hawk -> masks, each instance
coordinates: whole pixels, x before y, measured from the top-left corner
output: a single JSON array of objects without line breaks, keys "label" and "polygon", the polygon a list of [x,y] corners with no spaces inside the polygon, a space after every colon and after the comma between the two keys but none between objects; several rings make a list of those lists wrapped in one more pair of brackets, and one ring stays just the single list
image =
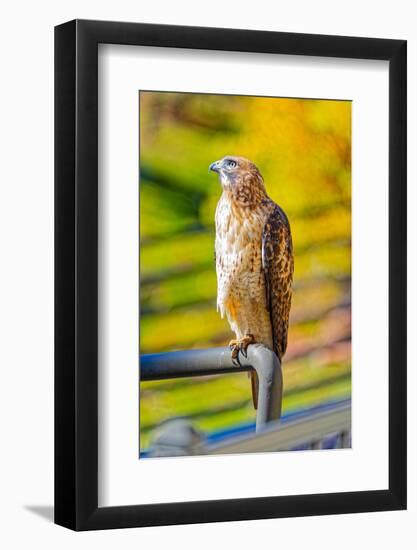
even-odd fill
[{"label": "hawk", "polygon": [[[223,318],[225,314],[236,338],[229,343],[233,360],[239,362],[239,352],[246,356],[248,346],[253,343],[261,343],[275,352],[280,361],[286,351],[294,265],[291,233],[288,218],[284,212],[267,194],[263,178],[258,168],[248,159],[237,156],[228,156],[210,165],[209,170],[217,172],[223,191],[217,206],[215,217],[216,232],[215,245],[215,257],[217,277],[217,308]],[[251,375],[253,403],[257,409],[258,383],[256,372],[252,370]]]}]

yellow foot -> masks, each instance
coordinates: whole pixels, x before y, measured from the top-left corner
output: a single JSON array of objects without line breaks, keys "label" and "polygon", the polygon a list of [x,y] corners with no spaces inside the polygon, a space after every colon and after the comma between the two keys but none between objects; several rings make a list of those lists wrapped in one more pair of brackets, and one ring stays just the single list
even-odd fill
[{"label": "yellow foot", "polygon": [[255,337],[251,334],[246,334],[243,338],[239,339],[234,339],[229,342],[229,346],[232,352],[232,360],[240,365],[239,358],[239,352],[241,352],[246,359],[247,355],[247,349],[249,345],[255,343]]}]

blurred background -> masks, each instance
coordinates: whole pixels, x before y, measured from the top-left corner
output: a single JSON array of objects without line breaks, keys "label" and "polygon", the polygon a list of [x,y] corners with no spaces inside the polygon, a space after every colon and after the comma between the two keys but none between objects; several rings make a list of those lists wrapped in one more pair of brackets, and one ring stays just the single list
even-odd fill
[{"label": "blurred background", "polygon": [[[226,320],[222,320],[216,310],[216,277],[214,259],[214,211],[222,191],[216,175],[208,172],[208,164],[228,154],[246,156],[255,163],[263,174],[268,194],[286,211],[291,224],[295,257],[295,269],[288,349],[283,361],[284,390],[283,417],[349,398],[351,389],[351,361],[350,348],[351,326],[351,103],[346,101],[314,100],[157,92],[140,92],[140,354],[227,345],[233,336]],[[162,421],[181,416],[214,438],[254,425],[256,415],[251,398],[250,383],[245,373],[140,383],[140,450],[147,450],[152,432]]]}]

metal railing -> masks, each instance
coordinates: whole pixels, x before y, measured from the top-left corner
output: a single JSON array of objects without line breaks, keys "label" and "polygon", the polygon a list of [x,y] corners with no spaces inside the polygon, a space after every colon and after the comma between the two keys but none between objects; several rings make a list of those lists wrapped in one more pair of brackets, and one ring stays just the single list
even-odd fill
[{"label": "metal railing", "polygon": [[227,454],[294,450],[301,447],[306,450],[311,449],[321,449],[326,438],[332,435],[338,439],[336,447],[345,448],[350,447],[351,421],[351,405],[350,401],[338,404],[328,410],[311,414],[307,417],[296,418],[285,423],[272,422],[257,434],[247,434],[206,446],[203,454]]},{"label": "metal railing", "polygon": [[140,381],[147,381],[187,377],[213,375],[242,372],[254,369],[258,376],[259,382],[257,415],[256,420],[256,432],[263,430],[269,422],[278,420],[281,416],[282,398],[282,373],[281,366],[276,354],[261,344],[253,344],[248,347],[246,358],[240,352],[239,357],[240,366],[233,363],[230,348],[215,348],[143,355],[140,358]]}]

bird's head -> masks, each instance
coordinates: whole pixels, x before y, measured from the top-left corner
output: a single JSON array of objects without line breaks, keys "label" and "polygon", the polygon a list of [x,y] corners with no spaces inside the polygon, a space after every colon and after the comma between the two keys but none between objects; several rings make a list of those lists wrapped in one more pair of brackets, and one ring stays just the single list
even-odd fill
[{"label": "bird's head", "polygon": [[265,188],[262,176],[259,170],[255,164],[246,158],[238,156],[229,156],[229,155],[209,165],[209,170],[218,173],[221,184],[224,190],[229,193],[236,202],[243,206],[250,206],[266,196]]}]

